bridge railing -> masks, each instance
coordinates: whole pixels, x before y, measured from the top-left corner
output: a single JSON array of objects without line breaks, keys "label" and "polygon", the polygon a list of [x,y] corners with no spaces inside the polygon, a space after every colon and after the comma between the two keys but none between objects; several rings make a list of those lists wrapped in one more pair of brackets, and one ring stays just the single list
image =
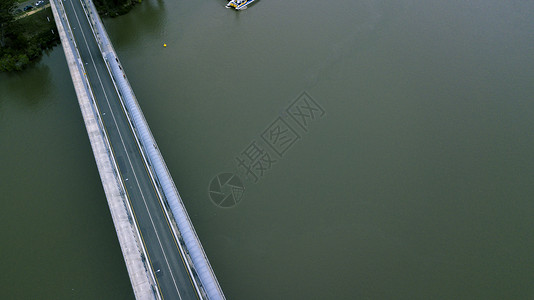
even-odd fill
[{"label": "bridge railing", "polygon": [[168,214],[172,224],[176,224],[178,228],[177,238],[185,245],[185,256],[191,261],[193,266],[188,266],[193,277],[197,275],[200,280],[201,287],[208,299],[225,299],[224,295],[194,228],[181,198],[149,127],[120,63],[94,5],[91,0],[81,0],[89,20],[105,61],[108,65],[110,73],[131,124],[144,158],[149,168],[153,172],[152,176],[158,189],[165,206],[170,208],[172,214]]},{"label": "bridge railing", "polygon": [[140,298],[160,299],[155,287],[155,280],[147,265],[145,249],[141,246],[141,238],[133,219],[131,209],[125,200],[125,190],[119,178],[118,168],[112,153],[109,139],[99,112],[79,51],[61,0],[57,1],[51,0],[51,5],[63,46],[82,112],[102,181],[118,236],[120,245],[126,260],[126,264],[136,296]]}]

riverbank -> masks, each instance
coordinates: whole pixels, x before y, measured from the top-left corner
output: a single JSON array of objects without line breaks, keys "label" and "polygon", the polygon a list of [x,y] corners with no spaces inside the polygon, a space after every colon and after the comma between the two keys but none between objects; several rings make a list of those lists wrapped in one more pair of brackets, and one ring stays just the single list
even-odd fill
[{"label": "riverbank", "polygon": [[59,38],[53,16],[49,8],[44,8],[40,11],[33,12],[31,15],[21,15],[14,17],[12,21],[3,24],[2,31],[2,43],[0,49],[0,71],[8,72],[19,71],[36,62],[42,57],[43,52],[46,52],[59,43]]},{"label": "riverbank", "polygon": [[[0,72],[10,72],[21,71],[40,60],[42,55],[61,42],[60,41],[49,3],[37,8],[23,13],[23,7],[30,4],[24,2],[18,3],[19,7],[11,0],[12,4],[4,3],[2,9],[5,11],[15,11],[11,14],[7,14],[3,12],[0,21],[1,26],[0,31]],[[95,0],[94,2],[101,16],[114,17],[125,14],[131,10],[140,0]]]}]

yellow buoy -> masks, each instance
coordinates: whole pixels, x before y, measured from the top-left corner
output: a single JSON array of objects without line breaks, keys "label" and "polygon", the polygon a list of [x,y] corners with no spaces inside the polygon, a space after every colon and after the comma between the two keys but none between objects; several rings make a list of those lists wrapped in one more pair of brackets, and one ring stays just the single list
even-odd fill
[{"label": "yellow buoy", "polygon": [[164,44],[162,45],[165,47],[168,45]]}]

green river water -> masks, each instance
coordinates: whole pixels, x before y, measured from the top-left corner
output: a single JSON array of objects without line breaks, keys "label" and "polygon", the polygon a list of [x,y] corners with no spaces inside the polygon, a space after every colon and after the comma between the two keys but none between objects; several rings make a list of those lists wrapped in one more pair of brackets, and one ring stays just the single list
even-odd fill
[{"label": "green river water", "polygon": [[[534,79],[534,1],[458,1],[374,0],[325,2],[316,0],[302,1],[262,0],[243,12],[226,9],[224,0],[196,1],[145,0],[130,13],[104,22],[225,294],[228,299],[532,299],[534,295]],[[0,299],[132,299],[133,295],[61,46],[55,48],[33,68],[17,74],[0,74]],[[244,172],[237,161],[251,155],[251,145],[257,146],[271,160],[262,174],[240,176],[245,189],[236,206],[217,207],[209,196],[210,181],[218,174]],[[292,119],[291,109],[307,101],[313,107],[308,117]],[[275,128],[284,135],[270,148]]]}]

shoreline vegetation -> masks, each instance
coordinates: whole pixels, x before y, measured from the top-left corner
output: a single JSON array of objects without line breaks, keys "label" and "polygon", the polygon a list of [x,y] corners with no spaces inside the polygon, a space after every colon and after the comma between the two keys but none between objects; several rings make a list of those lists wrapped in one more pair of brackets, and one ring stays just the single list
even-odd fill
[{"label": "shoreline vegetation", "polygon": [[98,12],[101,17],[116,17],[125,14],[131,10],[135,5],[142,2],[142,0],[92,0]]},{"label": "shoreline vegetation", "polygon": [[[27,67],[39,61],[44,53],[48,53],[52,48],[60,43],[54,19],[50,8],[45,8],[32,14],[25,15],[18,7],[20,0],[0,0],[0,72],[11,72],[22,71]],[[141,2],[141,0],[93,0],[96,7],[101,17],[114,17],[125,14],[131,10],[136,4]]]}]

